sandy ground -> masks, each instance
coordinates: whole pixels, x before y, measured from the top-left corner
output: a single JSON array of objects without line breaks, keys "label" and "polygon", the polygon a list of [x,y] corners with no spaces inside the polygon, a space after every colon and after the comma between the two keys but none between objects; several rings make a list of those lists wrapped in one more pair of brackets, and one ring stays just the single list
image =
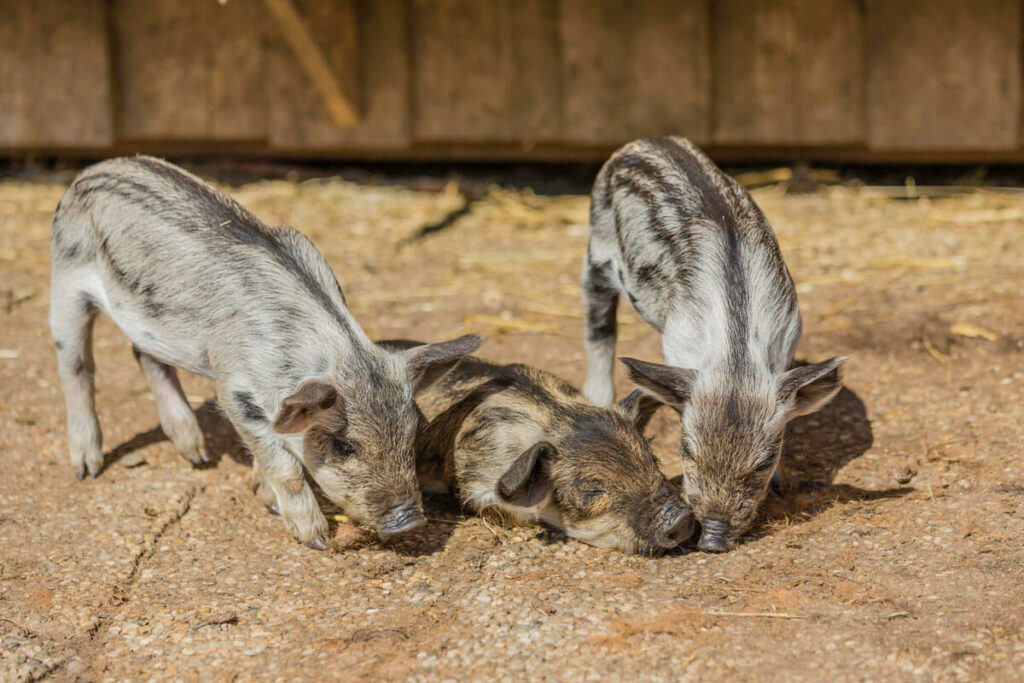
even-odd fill
[{"label": "sandy ground", "polygon": [[[978,191],[946,198],[898,200],[875,188],[831,187],[810,195],[786,195],[776,186],[754,192],[775,226],[800,294],[806,332],[798,356],[816,361],[839,353],[851,355],[847,387],[831,406],[791,425],[783,464],[792,491],[770,496],[755,532],[733,552],[719,556],[685,552],[654,559],[594,549],[539,528],[502,528],[465,515],[449,499],[428,498],[429,526],[388,546],[340,523],[328,553],[302,548],[249,491],[249,460],[212,404],[213,389],[204,379],[183,378],[217,460],[208,468],[194,471],[167,443],[127,340],[105,319],[97,326],[98,405],[108,459],[101,477],[78,483],[66,461],[63,407],[47,325],[49,219],[64,187],[56,182],[0,181],[0,678],[7,680],[248,679],[601,679],[612,676],[659,679],[1012,679],[1024,671],[1024,401],[1024,194]],[[583,373],[577,276],[586,238],[586,198],[493,190],[450,226],[422,239],[406,240],[460,205],[455,187],[352,184],[336,180],[260,181],[229,189],[267,222],[292,224],[308,233],[333,264],[358,319],[373,336],[437,340],[470,330],[487,334],[484,357],[533,363],[579,384]],[[622,311],[621,353],[659,360],[657,334],[626,310]],[[649,428],[668,475],[677,474],[673,416],[663,410]]]}]

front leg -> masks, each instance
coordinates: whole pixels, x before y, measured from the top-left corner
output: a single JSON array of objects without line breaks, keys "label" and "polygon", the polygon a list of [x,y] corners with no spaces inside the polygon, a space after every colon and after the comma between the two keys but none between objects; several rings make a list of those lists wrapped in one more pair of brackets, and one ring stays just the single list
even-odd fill
[{"label": "front leg", "polygon": [[295,538],[310,548],[324,550],[328,526],[314,494],[306,481],[304,468],[300,460],[291,453],[280,436],[269,431],[269,422],[264,412],[251,401],[251,395],[246,392],[232,392],[219,385],[218,400],[236,430],[253,455],[253,483],[258,489],[261,500],[271,511],[279,514]]},{"label": "front leg", "polygon": [[276,509],[295,538],[302,543],[314,549],[322,550],[326,548],[324,541],[328,530],[327,522],[312,490],[306,481],[303,466],[283,445],[278,436],[257,436],[243,434],[243,439],[253,452],[254,467],[258,467],[261,490],[265,486],[267,491],[260,491],[264,503],[272,499],[276,504]]},{"label": "front leg", "polygon": [[585,318],[586,379],[583,388],[583,393],[595,405],[608,407],[614,402],[614,358],[616,345],[617,327],[616,317],[619,291],[609,275],[610,262],[599,266],[591,263],[589,252],[584,264],[581,281]]}]

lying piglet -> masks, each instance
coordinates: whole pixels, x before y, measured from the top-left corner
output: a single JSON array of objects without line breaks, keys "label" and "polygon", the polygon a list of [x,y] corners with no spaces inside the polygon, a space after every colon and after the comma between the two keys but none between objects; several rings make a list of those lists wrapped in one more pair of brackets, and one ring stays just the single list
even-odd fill
[{"label": "lying piglet", "polygon": [[70,459],[78,477],[98,474],[103,464],[100,429],[95,411],[91,330],[97,312],[107,313],[134,344],[139,364],[155,396],[162,428],[186,458],[197,465],[207,460],[202,432],[179,384],[176,366],[214,379],[219,403],[254,457],[254,474],[263,493],[299,541],[320,549],[328,526],[305,476],[307,471],[330,499],[385,538],[424,524],[413,454],[417,417],[414,396],[464,355],[478,348],[481,338],[473,336],[393,354],[371,342],[347,309],[341,289],[325,259],[305,236],[287,227],[269,227],[223,193],[181,169],[152,157],[110,159],[86,169],[72,184],[57,206],[52,229],[52,280],[50,321],[67,409]]},{"label": "lying piglet", "polygon": [[[461,360],[447,375],[416,397],[426,419],[417,442],[417,468],[421,484],[427,492],[456,492],[463,505],[476,512],[494,511],[517,523],[545,523],[591,545],[647,554],[674,547],[691,537],[694,522],[690,511],[662,474],[641,430],[658,404],[636,391],[611,409],[591,405],[573,386],[548,373],[522,365],[497,365],[472,357]],[[413,342],[382,342],[386,346],[410,350],[417,348]]]}]

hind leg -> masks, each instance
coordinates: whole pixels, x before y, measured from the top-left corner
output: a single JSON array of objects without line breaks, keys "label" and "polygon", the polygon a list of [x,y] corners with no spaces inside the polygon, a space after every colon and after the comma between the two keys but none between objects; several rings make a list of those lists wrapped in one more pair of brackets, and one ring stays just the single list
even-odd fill
[{"label": "hind leg", "polygon": [[92,330],[97,310],[91,298],[83,291],[61,291],[60,286],[53,286],[51,294],[50,327],[57,350],[59,376],[66,405],[68,439],[70,460],[78,479],[83,479],[87,471],[94,478],[103,467],[102,436],[94,403],[94,382],[95,366],[92,349]]},{"label": "hind leg", "polygon": [[161,425],[168,437],[186,459],[196,466],[209,462],[203,435],[194,412],[188,403],[174,368],[141,351],[137,347],[133,347],[133,352],[140,367],[155,398]]},{"label": "hind leg", "polygon": [[586,379],[582,391],[593,404],[600,406],[610,406],[614,400],[613,376],[617,329],[616,316],[619,292],[607,272],[609,264],[598,266],[590,263],[589,254],[584,266],[581,280],[585,319]]}]

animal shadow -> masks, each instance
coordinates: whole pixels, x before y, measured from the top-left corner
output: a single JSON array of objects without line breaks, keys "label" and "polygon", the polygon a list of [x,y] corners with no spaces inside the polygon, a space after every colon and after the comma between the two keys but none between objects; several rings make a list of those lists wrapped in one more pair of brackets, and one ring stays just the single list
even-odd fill
[{"label": "animal shadow", "polygon": [[761,535],[774,522],[781,520],[807,520],[838,503],[902,497],[914,489],[907,487],[893,487],[876,490],[865,489],[852,485],[835,483],[836,476],[847,464],[864,454],[873,445],[873,431],[863,402],[851,389],[844,387],[831,402],[815,413],[794,419],[787,427],[781,464],[782,489],[770,492],[761,512]]},{"label": "animal shadow", "polygon": [[[196,416],[205,439],[210,462],[196,468],[201,469],[208,469],[216,466],[225,454],[239,464],[251,466],[251,455],[243,445],[237,432],[220,409],[215,400],[211,399],[204,402],[195,412]],[[104,470],[131,454],[159,442],[169,440],[162,427],[158,426],[138,434],[104,454]]]}]

